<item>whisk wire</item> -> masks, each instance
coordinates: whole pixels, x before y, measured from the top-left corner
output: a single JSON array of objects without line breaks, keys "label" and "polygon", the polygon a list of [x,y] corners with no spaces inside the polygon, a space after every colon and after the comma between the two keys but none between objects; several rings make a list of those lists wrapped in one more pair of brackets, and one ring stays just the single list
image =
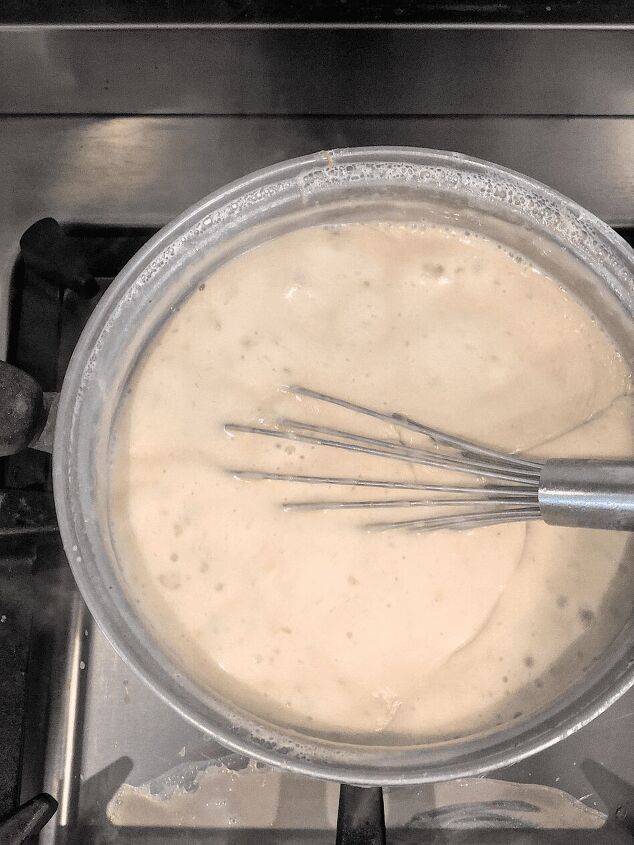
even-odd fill
[{"label": "whisk wire", "polygon": [[438,443],[450,446],[467,454],[477,454],[517,465],[540,470],[542,465],[540,462],[502,452],[480,444],[446,433],[425,425],[399,413],[388,413],[371,409],[343,399],[297,385],[291,385],[286,388],[289,393],[339,406],[370,417],[423,434]]},{"label": "whisk wire", "polygon": [[515,521],[526,521],[534,519],[540,519],[541,515],[538,507],[522,508],[494,511],[464,513],[448,516],[430,517],[417,520],[408,520],[388,522],[369,523],[364,526],[368,531],[377,532],[398,529],[405,529],[410,531],[419,532],[433,531],[445,528],[458,529],[464,529],[472,527],[480,527]]},{"label": "whisk wire", "polygon": [[516,497],[527,497],[534,498],[532,492],[525,489],[508,485],[492,486],[468,486],[389,480],[305,475],[254,470],[228,469],[227,473],[238,479],[248,481],[270,480],[277,481],[289,481],[310,484],[318,484],[342,486],[425,491],[430,492],[468,494]]},{"label": "whisk wire", "polygon": [[293,502],[284,503],[282,507],[286,511],[304,511],[327,510],[398,508],[437,507],[457,507],[479,505],[494,505],[498,504],[513,505],[537,504],[537,499],[528,494],[525,498],[517,499],[506,497],[475,497],[460,499],[399,499],[377,500],[339,501],[315,501]]},{"label": "whisk wire", "polygon": [[529,474],[522,470],[518,472],[503,465],[465,461],[450,456],[440,455],[430,452],[418,453],[414,450],[383,441],[384,447],[367,446],[357,442],[351,442],[293,431],[257,426],[230,423],[225,425],[225,431],[229,433],[247,433],[300,442],[312,445],[341,449],[440,469],[453,470],[481,477],[510,481],[519,484],[534,486],[538,476],[532,472]]},{"label": "whisk wire", "polygon": [[293,433],[311,432],[336,438],[339,440],[355,442],[388,449],[405,456],[425,458],[435,461],[441,460],[448,465],[459,467],[482,468],[483,470],[496,469],[516,475],[524,475],[528,478],[534,478],[539,476],[539,470],[528,468],[520,468],[509,462],[505,463],[501,460],[482,458],[477,461],[426,449],[416,446],[395,441],[363,435],[321,425],[310,424],[282,417],[279,421],[280,426]]},{"label": "whisk wire", "polygon": [[[246,433],[332,448],[474,476],[485,482],[477,486],[345,477],[308,475],[252,470],[229,470],[234,477],[244,480],[271,480],[312,484],[416,491],[442,495],[423,498],[342,501],[323,500],[282,503],[286,511],[337,510],[392,508],[454,508],[457,512],[422,518],[371,523],[364,526],[367,530],[380,531],[400,529],[423,532],[445,529],[465,529],[508,522],[533,520],[541,517],[538,494],[543,462],[507,453],[442,432],[399,414],[379,411],[303,387],[294,385],[287,388],[289,392],[350,410],[425,436],[433,442],[433,450],[391,439],[368,436],[329,426],[282,418],[276,427],[230,423],[224,427],[229,434]],[[440,451],[439,445],[454,451]]]}]

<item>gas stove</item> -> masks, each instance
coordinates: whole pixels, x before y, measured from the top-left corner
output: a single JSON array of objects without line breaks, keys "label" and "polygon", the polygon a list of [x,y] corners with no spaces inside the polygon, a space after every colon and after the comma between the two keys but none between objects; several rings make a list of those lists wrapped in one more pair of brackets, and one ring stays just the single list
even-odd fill
[{"label": "gas stove", "polygon": [[[634,235],[634,122],[630,117],[632,42],[627,28],[545,29],[418,27],[41,27],[18,29],[0,25],[0,160],[5,177],[0,186],[0,352],[36,377],[47,392],[58,389],[75,343],[98,298],[121,267],[159,227],[196,200],[235,177],[275,161],[323,147],[391,143],[451,149],[494,160],[552,184],[617,227],[631,243]],[[484,777],[416,788],[364,790],[328,784],[269,769],[223,749],[176,714],[137,679],[100,634],[77,593],[56,531],[48,456],[31,451],[0,462],[0,709],[0,816],[43,792],[59,804],[38,838],[42,845],[108,843],[381,843],[422,843],[634,842],[634,692],[579,732],[524,762]],[[6,842],[22,842],[16,831],[25,818],[45,820],[56,807],[44,797],[23,810]]]}]

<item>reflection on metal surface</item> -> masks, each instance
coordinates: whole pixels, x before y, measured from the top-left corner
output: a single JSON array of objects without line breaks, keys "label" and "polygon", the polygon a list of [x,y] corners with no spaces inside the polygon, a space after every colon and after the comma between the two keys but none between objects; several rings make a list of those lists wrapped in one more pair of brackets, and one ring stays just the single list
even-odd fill
[{"label": "reflection on metal surface", "polygon": [[59,749],[60,759],[59,779],[55,793],[58,797],[59,804],[57,824],[62,827],[71,828],[76,820],[78,802],[80,773],[77,767],[77,749],[81,744],[80,734],[83,718],[83,699],[85,662],[82,658],[86,655],[85,640],[86,623],[88,615],[85,607],[78,595],[72,605],[68,644],[70,649],[66,659],[69,669],[64,700],[60,703],[64,721],[63,743]]},{"label": "reflection on metal surface", "polygon": [[209,27],[189,28],[173,27],[74,29],[0,27],[0,111],[6,113],[195,114],[431,115],[498,114],[625,115],[634,112],[631,70],[634,53],[632,29],[588,30],[417,27],[351,28]]}]

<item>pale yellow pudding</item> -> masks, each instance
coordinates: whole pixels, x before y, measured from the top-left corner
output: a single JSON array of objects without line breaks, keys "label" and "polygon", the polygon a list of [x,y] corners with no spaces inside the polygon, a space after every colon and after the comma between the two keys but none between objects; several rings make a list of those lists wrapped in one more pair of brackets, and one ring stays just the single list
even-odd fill
[{"label": "pale yellow pudding", "polygon": [[[273,423],[283,415],[395,437],[391,427],[284,393],[283,385],[298,383],[361,403],[404,413],[436,427],[510,450],[531,450],[543,456],[624,456],[632,454],[631,372],[606,333],[558,281],[492,242],[454,229],[361,223],[304,229],[273,240],[229,262],[194,293],[164,327],[142,359],[121,412],[113,458],[109,517],[125,578],[152,630],[192,677],[260,716],[307,730],[374,737],[376,742],[462,735],[504,722],[546,703],[582,673],[622,626],[631,604],[632,567],[627,535],[520,523],[461,532],[369,534],[359,527],[368,515],[357,512],[284,513],[281,502],[309,498],[359,498],[359,490],[236,480],[226,469],[254,468],[324,475],[433,479],[435,471],[377,458],[244,435],[229,437],[224,422]],[[385,498],[384,491],[363,490],[363,498]]]}]

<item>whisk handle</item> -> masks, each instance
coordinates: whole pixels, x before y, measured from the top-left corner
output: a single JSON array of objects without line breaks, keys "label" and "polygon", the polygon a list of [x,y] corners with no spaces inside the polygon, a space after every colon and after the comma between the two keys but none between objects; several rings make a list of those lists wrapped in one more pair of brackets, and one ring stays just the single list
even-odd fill
[{"label": "whisk handle", "polygon": [[570,459],[566,460],[547,460],[541,470],[538,497],[541,514],[545,522],[553,525],[618,530],[634,530],[634,461],[616,460]]}]

